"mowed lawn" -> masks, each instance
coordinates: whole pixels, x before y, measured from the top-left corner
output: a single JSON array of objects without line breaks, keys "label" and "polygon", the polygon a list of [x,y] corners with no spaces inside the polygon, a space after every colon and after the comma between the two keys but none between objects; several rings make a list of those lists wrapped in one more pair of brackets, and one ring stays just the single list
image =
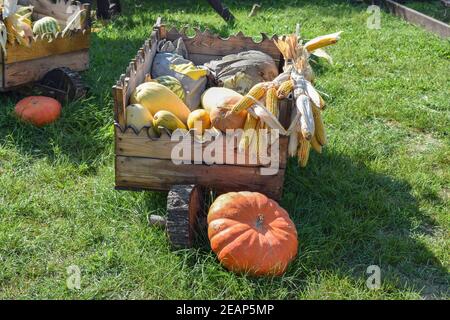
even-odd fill
[{"label": "mowed lawn", "polygon": [[[60,120],[53,125],[40,129],[19,122],[12,112],[18,96],[1,94],[0,103],[0,299],[20,298],[107,299],[227,299],[392,299],[449,298],[450,152],[450,43],[386,13],[382,13],[380,30],[367,29],[367,6],[344,1],[260,1],[263,8],[257,17],[247,18],[254,1],[226,1],[237,18],[236,26],[227,26],[204,1],[124,1],[124,15],[106,26],[96,23],[92,37],[91,68],[82,75],[91,88],[91,95],[83,101],[65,106]],[[170,25],[181,26],[187,24],[208,28],[225,36],[240,32],[258,37],[259,32],[286,34],[295,30],[296,23],[302,23],[302,33],[305,38],[343,30],[342,42],[328,50],[336,61],[332,67],[324,63],[314,66],[317,73],[317,88],[329,94],[325,120],[330,142],[322,155],[312,154],[308,168],[302,169],[291,159],[287,172],[282,206],[287,209],[299,230],[299,255],[283,277],[256,279],[232,274],[222,268],[204,241],[195,249],[171,252],[164,230],[148,227],[148,214],[165,214],[166,197],[162,193],[114,191],[113,118],[111,88],[151,31],[151,26],[159,15]],[[373,290],[366,288],[366,268],[377,264],[381,269],[381,288]],[[67,289],[67,267],[77,265],[81,271],[81,290]]]}]

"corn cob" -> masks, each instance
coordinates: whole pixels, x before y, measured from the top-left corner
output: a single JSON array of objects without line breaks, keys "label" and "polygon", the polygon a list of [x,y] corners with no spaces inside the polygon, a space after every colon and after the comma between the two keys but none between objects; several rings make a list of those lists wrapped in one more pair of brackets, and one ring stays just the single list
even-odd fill
[{"label": "corn cob", "polygon": [[299,120],[297,116],[298,112],[296,108],[294,108],[291,113],[291,124],[289,129],[290,135],[289,133],[288,150],[288,154],[290,157],[294,157],[297,153],[298,147],[298,132],[300,131],[300,127]]},{"label": "corn cob", "polygon": [[266,109],[270,112],[277,118],[279,117],[278,98],[277,93],[277,89],[274,87],[272,87],[268,89],[266,95]]},{"label": "corn cob", "polygon": [[298,148],[299,144],[298,137],[298,133],[299,132],[295,131],[290,134],[288,144],[288,153],[289,157],[293,157],[296,155]]},{"label": "corn cob", "polygon": [[302,167],[306,167],[309,158],[310,150],[311,145],[309,141],[305,139],[301,133],[299,133],[298,136],[299,143],[298,152],[298,161],[300,166]]},{"label": "corn cob", "polygon": [[319,96],[320,98],[320,105],[321,103],[320,108],[321,110],[325,110],[326,105],[325,100],[321,97],[323,96]]},{"label": "corn cob", "polygon": [[316,134],[315,136],[314,134],[310,142],[312,148],[318,153],[322,153],[322,146],[317,140]]},{"label": "corn cob", "polygon": [[301,115],[300,120],[301,131],[303,136],[306,140],[311,140],[315,130],[315,125],[311,108],[310,100],[307,96],[302,94],[297,98],[296,103],[297,108]]},{"label": "corn cob", "polygon": [[255,133],[255,129],[258,123],[258,119],[255,118],[249,113],[248,112],[246,121],[244,125],[244,132],[241,138],[239,146],[239,151],[243,151],[249,147],[254,137]]},{"label": "corn cob", "polygon": [[292,92],[294,87],[294,83],[293,80],[290,80],[283,82],[278,89],[277,93],[278,99],[284,99]]},{"label": "corn cob", "polygon": [[326,35],[317,37],[307,42],[304,46],[308,52],[312,52],[317,49],[334,44],[340,39],[340,36],[341,32],[336,32],[338,33],[330,34]]},{"label": "corn cob", "polygon": [[263,123],[260,123],[260,127],[257,133],[258,137],[258,154],[260,158],[263,156],[267,156],[268,147],[269,147],[268,143],[267,134],[268,130],[265,128]]},{"label": "corn cob", "polygon": [[314,135],[317,141],[321,146],[325,145],[327,140],[326,138],[326,134],[322,116],[320,110],[317,108],[313,106],[312,109],[315,127],[315,130]]},{"label": "corn cob", "polygon": [[252,87],[252,88],[247,95],[242,98],[237,104],[233,106],[232,111],[236,113],[240,112],[249,108],[255,104],[255,100],[259,100],[265,95],[266,91],[267,84],[265,83],[259,83]]}]

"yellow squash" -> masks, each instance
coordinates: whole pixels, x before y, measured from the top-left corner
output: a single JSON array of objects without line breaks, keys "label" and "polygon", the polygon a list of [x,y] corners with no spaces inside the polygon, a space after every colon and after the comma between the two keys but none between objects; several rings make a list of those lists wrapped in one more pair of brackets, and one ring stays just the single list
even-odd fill
[{"label": "yellow squash", "polygon": [[158,131],[158,127],[163,127],[167,129],[172,132],[176,130],[177,129],[183,129],[187,130],[186,126],[177,116],[172,113],[168,111],[162,110],[163,111],[158,111],[154,116],[153,124],[155,129]]},{"label": "yellow squash", "polygon": [[147,82],[138,86],[132,94],[130,100],[131,104],[140,104],[147,108],[153,116],[154,115],[161,110],[169,111],[186,125],[190,110],[179,97],[168,88],[156,82]]},{"label": "yellow squash", "polygon": [[209,113],[206,110],[202,109],[198,109],[191,112],[188,118],[188,128],[190,129],[194,129],[196,130],[198,134],[203,134],[206,129],[210,129],[211,127],[211,121]]},{"label": "yellow squash", "polygon": [[127,126],[133,127],[137,132],[141,131],[143,127],[147,126],[151,126],[153,122],[153,118],[151,114],[146,108],[139,104],[133,104],[126,107],[126,118]]}]

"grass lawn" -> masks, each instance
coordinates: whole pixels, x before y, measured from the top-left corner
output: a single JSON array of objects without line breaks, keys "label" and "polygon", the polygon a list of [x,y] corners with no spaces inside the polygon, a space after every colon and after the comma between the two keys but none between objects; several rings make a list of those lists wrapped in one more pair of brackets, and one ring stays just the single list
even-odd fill
[{"label": "grass lawn", "polygon": [[[18,122],[12,113],[17,96],[2,94],[0,112],[0,299],[16,298],[113,299],[122,298],[273,299],[379,299],[449,298],[450,154],[450,103],[449,94],[450,72],[450,43],[386,13],[381,16],[381,31],[366,28],[367,6],[332,0],[261,1],[263,11],[255,18],[246,17],[254,1],[226,1],[237,18],[236,26],[228,26],[202,1],[147,1],[129,0],[124,2],[124,14],[112,23],[99,28],[92,36],[91,69],[82,75],[92,89],[92,95],[83,101],[65,106],[62,117],[56,124],[40,129]],[[334,66],[317,65],[317,87],[330,95],[325,118],[330,144],[321,155],[313,154],[307,169],[300,169],[293,158],[288,167],[282,203],[298,227],[299,239],[299,256],[282,278],[254,279],[235,275],[224,270],[205,244],[196,249],[171,253],[164,231],[148,227],[146,218],[149,213],[165,214],[165,195],[151,192],[135,193],[114,191],[113,119],[111,87],[148,35],[157,16],[162,16],[168,24],[179,26],[189,24],[209,28],[225,36],[239,31],[256,36],[261,32],[284,34],[294,31],[296,22],[301,22],[303,35],[307,38],[340,30],[344,31],[342,42],[329,50],[335,61]],[[383,285],[377,291],[366,288],[367,267],[374,264],[381,267]],[[81,270],[81,290],[73,291],[66,287],[67,268],[76,264]]]},{"label": "grass lawn", "polygon": [[445,16],[445,8],[440,0],[431,0],[427,1],[409,1],[405,3],[405,5],[415,10],[442,21],[446,23],[450,23],[450,8],[447,9],[447,13]]}]

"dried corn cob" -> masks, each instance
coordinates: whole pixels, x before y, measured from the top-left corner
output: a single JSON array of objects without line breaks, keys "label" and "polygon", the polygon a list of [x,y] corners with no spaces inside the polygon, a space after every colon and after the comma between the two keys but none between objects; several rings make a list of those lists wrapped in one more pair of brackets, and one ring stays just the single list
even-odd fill
[{"label": "dried corn cob", "polygon": [[312,52],[317,49],[334,44],[340,39],[340,34],[343,32],[338,32],[336,33],[330,34],[322,36],[317,37],[307,42],[304,46],[308,52]]},{"label": "dried corn cob", "polygon": [[306,167],[309,158],[310,150],[311,145],[309,141],[305,139],[301,133],[299,133],[298,136],[299,141],[298,154],[298,161],[300,166],[302,167]]},{"label": "dried corn cob", "polygon": [[291,133],[289,137],[288,148],[288,154],[290,157],[294,157],[296,155],[298,148],[299,144],[298,137],[298,133],[299,132],[295,131]]},{"label": "dried corn cob", "polygon": [[325,145],[327,140],[326,138],[326,134],[322,116],[320,110],[314,106],[312,107],[313,119],[314,117],[315,130],[314,135],[317,141],[321,146]]},{"label": "dried corn cob", "polygon": [[260,128],[259,128],[257,133],[258,137],[258,154],[261,159],[262,156],[266,157],[269,145],[268,144],[267,134],[268,130],[265,127],[264,123],[260,122]]},{"label": "dried corn cob", "polygon": [[279,117],[279,109],[278,102],[277,89],[274,87],[272,87],[268,89],[266,95],[266,109],[270,112],[277,118]]},{"label": "dried corn cob", "polygon": [[248,112],[246,121],[244,127],[244,132],[241,138],[239,146],[239,150],[242,151],[246,149],[250,146],[250,144],[254,138],[256,132],[255,129],[258,123],[258,120],[249,113]]},{"label": "dried corn cob", "polygon": [[232,112],[238,113],[249,108],[255,104],[255,100],[259,100],[264,96],[266,92],[267,84],[263,82],[264,83],[259,83],[252,87],[252,88],[247,95],[242,98],[232,109]]},{"label": "dried corn cob", "polygon": [[318,153],[322,153],[322,146],[317,140],[316,134],[315,136],[314,134],[310,142],[312,148]]},{"label": "dried corn cob", "polygon": [[298,133],[300,130],[299,118],[297,117],[298,113],[297,109],[295,108],[294,108],[291,113],[291,123],[290,127],[288,131],[290,131],[288,145],[288,154],[290,157],[294,157],[297,153],[298,147]]},{"label": "dried corn cob", "polygon": [[290,80],[283,82],[278,89],[277,93],[278,99],[284,99],[292,92],[294,87],[294,83],[293,80]]},{"label": "dried corn cob", "polygon": [[300,121],[301,131],[303,135],[306,140],[311,140],[315,130],[314,118],[311,110],[311,106],[309,98],[303,94],[297,98],[296,102],[296,106],[301,115]]}]

